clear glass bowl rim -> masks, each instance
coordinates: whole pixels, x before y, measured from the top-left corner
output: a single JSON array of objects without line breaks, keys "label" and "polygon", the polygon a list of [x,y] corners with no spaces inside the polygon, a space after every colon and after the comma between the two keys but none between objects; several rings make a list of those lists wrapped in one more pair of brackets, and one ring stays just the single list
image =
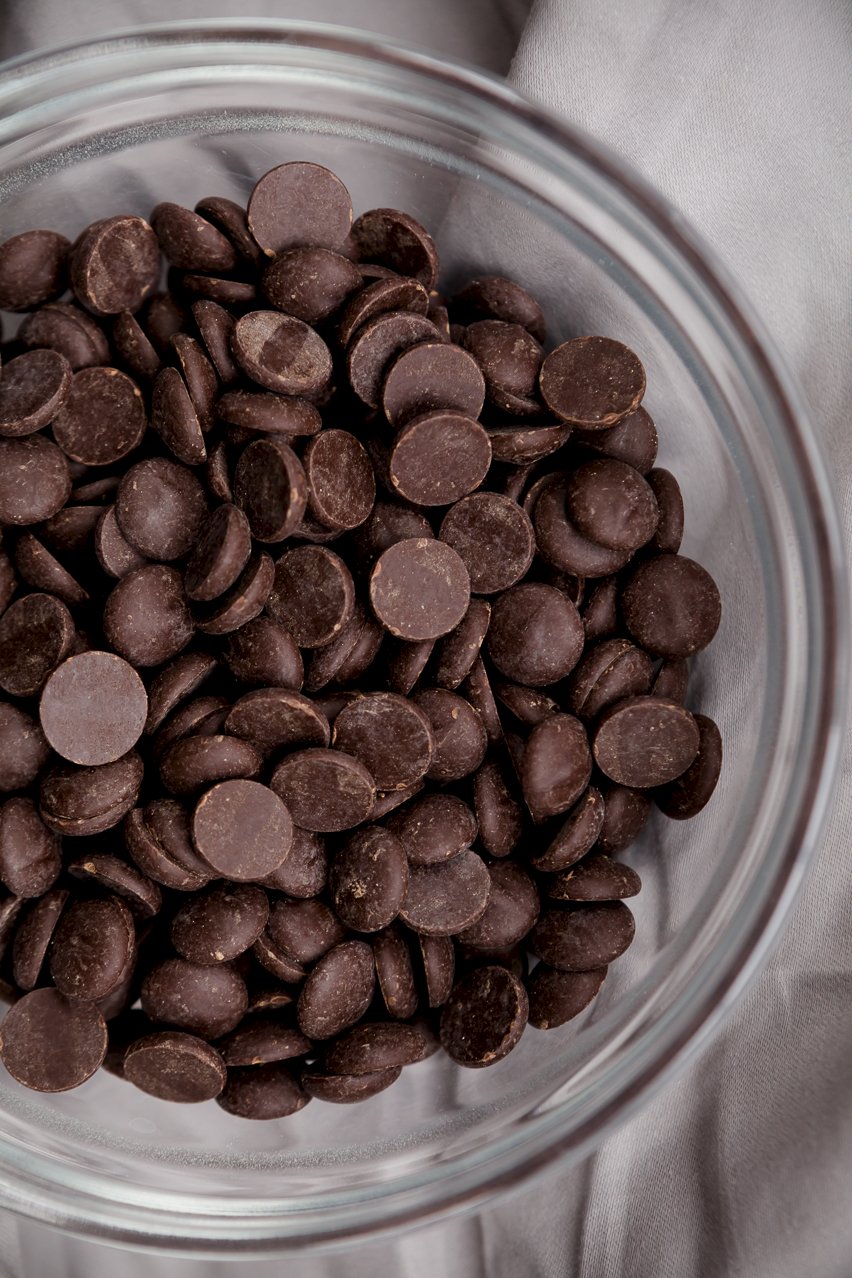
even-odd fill
[{"label": "clear glass bowl rim", "polygon": [[124,29],[101,37],[25,55],[0,64],[0,143],[14,124],[16,114],[50,98],[49,74],[62,68],[64,94],[95,83],[108,83],[109,56],[118,51],[139,50],[152,72],[162,52],[176,44],[214,50],[218,65],[223,45],[252,47],[261,59],[263,45],[321,50],[325,58],[367,61],[457,92],[521,131],[529,130],[576,157],[619,189],[666,240],[710,294],[749,351],[754,369],[771,399],[806,494],[805,508],[795,510],[797,533],[810,550],[819,575],[811,590],[820,607],[818,643],[808,662],[815,689],[813,747],[801,765],[808,768],[810,801],[781,814],[776,831],[782,847],[759,909],[736,944],[719,953],[712,977],[684,994],[655,1050],[620,1066],[621,1081],[582,1127],[561,1124],[558,1105],[546,1113],[547,1139],[531,1124],[527,1145],[514,1145],[509,1158],[490,1158],[439,1179],[427,1179],[395,1196],[377,1192],[335,1207],[346,1227],[324,1227],[319,1217],[295,1226],[283,1214],[258,1216],[245,1204],[227,1216],[227,1237],[218,1230],[215,1248],[204,1246],[207,1209],[132,1207],[111,1198],[109,1179],[90,1174],[78,1189],[54,1178],[49,1159],[39,1155],[16,1167],[15,1150],[0,1138],[0,1202],[29,1217],[112,1242],[215,1255],[227,1251],[276,1254],[284,1247],[331,1243],[423,1222],[440,1214],[468,1210],[550,1168],[556,1160],[590,1150],[636,1110],[700,1049],[767,957],[793,904],[826,823],[843,744],[848,702],[848,585],[843,539],[828,474],[796,385],[755,314],[718,258],[667,201],[623,161],[588,134],[489,75],[371,34],[329,25],[283,20],[209,22],[203,19]]}]

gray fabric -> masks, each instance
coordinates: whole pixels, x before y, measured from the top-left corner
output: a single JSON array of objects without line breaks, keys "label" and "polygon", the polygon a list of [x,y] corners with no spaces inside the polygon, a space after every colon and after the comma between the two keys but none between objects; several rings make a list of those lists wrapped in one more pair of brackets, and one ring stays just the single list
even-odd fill
[{"label": "gray fabric", "polygon": [[[293,1274],[313,1278],[653,1278],[850,1278],[852,1263],[852,897],[846,833],[852,817],[852,763],[847,759],[825,848],[775,956],[699,1060],[580,1169],[558,1173],[475,1217],[434,1226],[391,1244],[370,1245],[342,1255],[250,1266],[256,1278]],[[847,441],[852,379],[849,345],[850,251],[847,219],[852,132],[849,107],[852,21],[845,0],[606,0],[539,0],[522,35],[510,75],[520,87],[604,139],[668,195],[714,245],[753,302],[802,383],[835,475],[847,536],[852,535],[852,452]],[[358,0],[239,5],[239,15],[307,16],[348,21],[504,71],[528,10],[524,0]],[[10,1242],[1,1253],[19,1278],[109,1274],[118,1278],[201,1278],[212,1271],[224,1278],[243,1270],[237,1262],[213,1266],[107,1252],[28,1225],[19,1229],[23,1256],[14,1262]],[[159,16],[191,16],[193,8],[150,0],[64,5],[58,0],[6,0],[0,43],[4,54]],[[236,11],[231,0],[208,0],[202,12],[211,18]]]}]

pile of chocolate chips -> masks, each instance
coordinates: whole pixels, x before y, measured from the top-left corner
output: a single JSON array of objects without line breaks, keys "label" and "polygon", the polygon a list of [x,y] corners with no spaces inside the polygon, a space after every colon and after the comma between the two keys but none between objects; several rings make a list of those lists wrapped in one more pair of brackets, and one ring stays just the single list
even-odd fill
[{"label": "pile of chocolate chips", "polygon": [[720,595],[706,570],[679,553],[684,511],[676,478],[654,465],[658,443],[638,356],[610,337],[577,337],[546,353],[543,310],[521,285],[499,276],[473,279],[451,299],[437,293],[438,255],[430,235],[406,212],[374,208],[354,220],[347,188],[323,166],[290,162],[261,177],[244,209],[224,197],[96,221],[72,244],[55,232],[30,230],[0,245],[0,309],[28,312],[4,350],[0,389],[0,792],[2,989],[13,1004],[0,1028],[0,1058],[17,1081],[45,1092],[75,1087],[103,1065],[155,1096],[183,1102],[211,1099],[244,1118],[275,1118],[298,1111],[313,1097],[347,1103],[375,1095],[440,1045],[459,1064],[478,1068],[504,1059],[526,1028],[560,1026],[587,1006],[635,931],[627,899],[641,887],[635,870],[615,859],[640,833],[654,805],[670,818],[693,817],[711,797],[721,766],[720,734],[711,719],[685,709],[688,658],[711,641],[720,621]]}]

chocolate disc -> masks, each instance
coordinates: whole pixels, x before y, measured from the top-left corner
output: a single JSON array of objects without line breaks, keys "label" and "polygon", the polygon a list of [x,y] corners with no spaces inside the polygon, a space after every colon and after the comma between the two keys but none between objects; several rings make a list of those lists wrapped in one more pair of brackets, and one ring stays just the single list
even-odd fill
[{"label": "chocolate disc", "polygon": [[531,564],[535,550],[535,536],[529,517],[517,503],[498,493],[483,492],[473,494],[456,503],[441,523],[440,537],[459,554],[469,573],[472,592],[479,594],[495,594],[509,589],[525,576]]},{"label": "chocolate disc", "polygon": [[581,337],[562,344],[547,356],[541,368],[540,384],[542,396],[549,409],[563,420],[588,430],[597,430],[612,426],[637,408],[645,391],[645,372],[637,356],[621,343],[605,337]]},{"label": "chocolate disc", "polygon": [[195,475],[186,467],[162,458],[152,458],[138,463],[127,471],[119,486],[115,510],[117,521],[122,534],[139,553],[150,559],[171,561],[181,558],[195,545],[207,513],[207,505],[202,487]]},{"label": "chocolate disc", "polygon": [[391,365],[385,377],[381,403],[389,421],[397,426],[414,417],[442,408],[476,420],[482,410],[485,397],[485,382],[479,367],[473,357],[461,347],[442,342],[434,343],[424,342],[401,353]]},{"label": "chocolate disc", "polygon": [[72,385],[72,375],[69,363],[62,354],[49,350],[31,350],[5,363],[0,384],[0,435],[9,437],[30,435],[56,418],[67,398]]},{"label": "chocolate disc", "polygon": [[317,832],[335,832],[353,828],[369,818],[375,798],[376,788],[372,776],[359,760],[338,750],[308,749],[291,754],[280,763],[273,773],[270,784],[286,803],[297,826]]},{"label": "chocolate disc", "polygon": [[651,788],[667,784],[683,774],[697,756],[700,743],[699,729],[693,716],[682,706],[653,696],[637,696],[628,698],[609,707],[598,722],[593,739],[595,761],[604,773],[618,784],[639,788]]},{"label": "chocolate disc", "polygon": [[308,510],[325,527],[343,530],[355,528],[367,519],[375,499],[375,478],[368,454],[358,439],[349,432],[327,428],[309,441],[304,451],[304,465],[308,487]]},{"label": "chocolate disc", "polygon": [[530,936],[529,943],[532,952],[550,966],[563,971],[584,971],[604,967],[625,951],[632,941],[635,931],[635,921],[629,908],[619,901],[559,907],[552,907],[544,911]]},{"label": "chocolate disc", "polygon": [[147,424],[147,417],[141,392],[132,379],[114,367],[84,368],[74,375],[68,394],[54,419],[52,428],[55,441],[67,456],[75,461],[94,466],[111,465],[125,456],[141,443]]},{"label": "chocolate disc", "polygon": [[558,681],[571,672],[582,652],[584,640],[583,626],[576,608],[561,592],[552,587],[537,583],[522,583],[494,598],[488,636],[488,653],[501,674],[521,684],[544,686]]},{"label": "chocolate disc", "polygon": [[41,694],[39,713],[43,731],[52,748],[65,759],[77,764],[94,765],[112,762],[131,750],[143,732],[148,713],[148,698],[143,684],[135,670],[122,658],[107,652],[90,651],[67,659],[50,676]]},{"label": "chocolate disc", "polygon": [[375,970],[370,946],[363,941],[351,940],[336,946],[323,956],[308,977],[299,996],[297,1011],[299,1027],[308,1038],[314,1040],[334,1037],[361,1019],[371,1002],[375,984]]},{"label": "chocolate disc", "polygon": [[219,1052],[199,1037],[175,1031],[166,1031],[147,1035],[133,1043],[127,1050],[123,1064],[123,1076],[143,1091],[160,1099],[183,1103],[198,1103],[217,1097],[226,1083],[227,1072]]},{"label": "chocolate disc", "polygon": [[236,504],[244,511],[253,536],[264,542],[279,542],[293,534],[305,512],[308,493],[306,477],[301,463],[291,448],[276,436],[253,441],[242,453],[235,472],[234,491]]},{"label": "chocolate disc", "polygon": [[[491,463],[491,448],[487,433],[472,416],[466,416],[457,410],[440,408],[415,417],[398,434],[391,449],[389,463],[389,480],[396,492],[408,501],[425,506],[440,506],[456,502],[482,484]],[[424,348],[413,347],[412,354]]]},{"label": "chocolate disc", "polygon": [[470,592],[469,576],[462,560],[452,548],[435,539],[415,538],[396,543],[379,557],[370,576],[370,599],[377,617],[392,634],[411,641],[437,638],[453,629],[461,620],[468,608]]},{"label": "chocolate disc", "polygon": [[56,514],[64,505],[70,493],[71,481],[67,460],[57,445],[40,435],[35,434],[22,439],[0,439],[0,524],[25,525],[39,523]]},{"label": "chocolate disc", "polygon": [[192,836],[195,847],[206,863],[223,877],[241,882],[258,880],[272,872],[286,859],[292,840],[292,822],[290,814],[277,794],[267,787],[254,781],[235,779],[213,786],[197,803],[192,820]]},{"label": "chocolate disc", "polygon": [[460,1065],[475,1068],[488,1066],[504,1058],[518,1042],[527,1023],[528,1003],[526,991],[520,981],[502,966],[488,966],[476,969],[456,985],[441,1015],[441,1043],[448,1055]]},{"label": "chocolate disc", "polygon": [[403,275],[412,277],[429,289],[434,287],[438,271],[438,256],[433,240],[426,230],[411,216],[399,210],[387,208],[377,208],[365,212],[352,224],[351,237],[360,261],[379,263]]},{"label": "chocolate disc", "polygon": [[621,605],[627,628],[639,644],[653,655],[666,658],[685,657],[707,646],[715,634],[721,620],[721,604],[718,590],[710,574],[700,565],[685,556],[667,554],[656,556],[640,565],[629,579],[621,597]]},{"label": "chocolate disc", "polygon": [[430,721],[424,713],[404,697],[389,692],[368,694],[355,700],[342,710],[335,720],[333,738],[335,747],[360,760],[365,766],[380,791],[404,789],[424,776],[430,767],[434,745]]},{"label": "chocolate disc", "polygon": [[331,353],[322,338],[301,320],[273,311],[252,311],[237,320],[232,337],[232,348],[238,364],[250,379],[268,390],[288,395],[311,395],[323,389],[330,380],[332,369]]},{"label": "chocolate disc", "polygon": [[28,697],[38,693],[50,675],[69,653],[74,635],[73,620],[65,605],[50,594],[34,593],[21,598],[10,605],[0,619],[0,688],[13,696]]},{"label": "chocolate disc", "polygon": [[252,235],[264,252],[271,256],[296,246],[310,245],[339,250],[349,232],[352,220],[352,206],[348,191],[341,181],[329,170],[320,165],[303,162],[291,162],[272,169],[256,182],[248,203],[247,218]]},{"label": "chocolate disc", "polygon": [[333,858],[329,880],[329,889],[336,913],[344,925],[360,933],[376,932],[386,927],[397,917],[408,887],[408,865],[403,847],[395,835],[379,826],[367,826],[348,838]]},{"label": "chocolate disc", "polygon": [[407,894],[400,911],[400,917],[414,931],[433,936],[445,936],[456,935],[478,921],[486,910],[491,889],[490,877],[486,866],[477,854],[468,849],[449,861],[437,864],[411,866]]},{"label": "chocolate disc", "polygon": [[0,1028],[0,1059],[15,1080],[37,1091],[53,1093],[65,1091],[79,1085],[94,1074],[104,1060],[107,1047],[107,1029],[103,1018],[95,1005],[85,999],[67,998],[53,988],[41,988],[25,995],[7,1012]]},{"label": "chocolate disc", "polygon": [[153,230],[142,218],[130,215],[119,215],[98,221],[90,225],[76,241],[71,251],[70,267],[72,288],[77,299],[95,315],[117,314],[123,311],[135,312],[156,285],[160,270],[160,255],[158,242]]}]

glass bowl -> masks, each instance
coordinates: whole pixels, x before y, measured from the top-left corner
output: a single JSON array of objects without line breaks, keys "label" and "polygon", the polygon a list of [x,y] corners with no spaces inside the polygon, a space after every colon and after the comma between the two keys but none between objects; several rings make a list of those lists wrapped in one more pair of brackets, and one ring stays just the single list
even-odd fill
[{"label": "glass bowl", "polygon": [[0,1199],[31,1218],[118,1242],[220,1255],[330,1244],[473,1206],[556,1163],[581,1157],[641,1103],[708,1034],[765,955],[789,908],[826,815],[845,713],[845,578],[836,517],[818,450],[788,378],[748,309],[711,255],[666,203],[591,139],[487,77],[339,29],[281,24],[181,25],[138,31],[9,63],[0,80],[0,220],[4,237],[37,225],[74,235],[86,223],[115,211],[147,212],[161,197],[191,205],[211,192],[244,200],[258,174],[287,159],[310,158],[331,166],[349,186],[356,210],[388,204],[410,210],[436,233],[448,289],[475,271],[508,273],[525,282],[543,302],[552,340],[595,331],[619,337],[639,352],[648,370],[647,404],[661,431],[660,461],[681,480],[688,517],[684,551],[709,567],[721,587],[725,618],[715,642],[695,663],[691,702],[718,720],[727,746],[724,773],[712,804],[691,824],[654,819],[628,859],[643,873],[635,945],[612,969],[599,999],[581,1019],[547,1035],[530,1029],[508,1060],[487,1071],[465,1071],[438,1057],[406,1071],[389,1093],[346,1109],[316,1102],[291,1119],[268,1123],[241,1122],[214,1106],[177,1107],[153,1100],[103,1072],[76,1092],[44,1098],[0,1080]]}]

